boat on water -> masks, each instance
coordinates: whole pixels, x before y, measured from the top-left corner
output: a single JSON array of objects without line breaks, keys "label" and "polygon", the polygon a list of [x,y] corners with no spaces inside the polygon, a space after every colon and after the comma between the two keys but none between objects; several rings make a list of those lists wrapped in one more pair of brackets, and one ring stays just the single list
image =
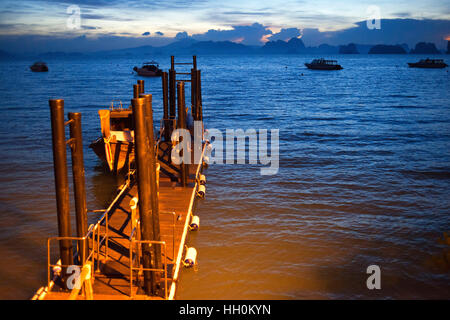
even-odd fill
[{"label": "boat on water", "polygon": [[423,59],[418,62],[412,63],[408,63],[409,67],[414,68],[444,68],[449,66],[443,61],[445,60],[442,59],[432,59],[426,58],[428,59]]},{"label": "boat on water", "polygon": [[314,59],[311,63],[305,63],[305,65],[308,69],[319,70],[339,70],[343,69],[341,65],[338,64],[336,60],[326,60],[322,58],[318,59]]},{"label": "boat on water", "polygon": [[119,107],[114,107],[114,100],[111,105],[110,109],[103,109],[98,111],[100,118],[102,136],[93,142],[89,146],[109,169],[113,173],[117,174],[123,169],[128,167],[134,160],[134,128],[133,115],[131,107],[127,108],[123,108],[122,104],[119,100]]},{"label": "boat on water", "polygon": [[47,72],[49,70],[48,67],[45,62],[36,62],[31,66],[30,67],[31,71],[36,72]]},{"label": "boat on water", "polygon": [[158,77],[162,75],[162,71],[159,67],[159,65],[156,61],[152,61],[150,62],[145,62],[139,69],[136,65],[133,69],[138,75],[148,77]]}]

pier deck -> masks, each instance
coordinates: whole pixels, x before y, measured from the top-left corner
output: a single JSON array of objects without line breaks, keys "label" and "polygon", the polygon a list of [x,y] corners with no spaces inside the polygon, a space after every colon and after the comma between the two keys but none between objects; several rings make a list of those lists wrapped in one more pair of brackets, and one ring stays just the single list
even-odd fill
[{"label": "pier deck", "polygon": [[[136,285],[137,271],[133,276],[133,286],[130,288],[130,237],[132,230],[132,211],[130,207],[130,202],[133,197],[138,197],[137,184],[133,181],[124,184],[121,188],[125,188],[124,192],[115,199],[108,214],[108,255],[105,254],[105,242],[99,250],[100,257],[94,261],[93,300],[160,299],[164,299],[164,295],[158,296],[146,296],[142,289],[142,272],[138,277],[141,286]],[[167,296],[169,300],[174,298],[179,271],[183,264],[182,258],[197,190],[196,174],[201,171],[202,163],[189,165],[189,184],[184,188],[161,173],[159,185],[160,226],[161,240],[166,243],[167,263]],[[51,291],[45,295],[44,300],[57,300],[68,299],[70,291]],[[160,283],[161,288],[165,288],[163,278]],[[85,299],[84,295],[80,294],[76,299]],[[105,232],[106,227],[103,223],[101,233]],[[164,263],[164,256],[161,261]]]}]

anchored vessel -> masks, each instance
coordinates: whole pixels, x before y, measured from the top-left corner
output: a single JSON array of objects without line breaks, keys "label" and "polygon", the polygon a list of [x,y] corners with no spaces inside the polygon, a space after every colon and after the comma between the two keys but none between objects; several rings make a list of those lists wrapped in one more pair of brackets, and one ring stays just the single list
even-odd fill
[{"label": "anchored vessel", "polygon": [[442,59],[432,59],[426,58],[428,59],[423,59],[418,62],[412,63],[408,63],[409,67],[414,68],[444,68],[449,66],[443,61],[445,60]]},{"label": "anchored vessel", "polygon": [[305,65],[308,69],[319,70],[339,70],[344,69],[339,65],[336,60],[326,60],[322,58],[319,59],[315,59],[311,62],[309,63],[305,63]]},{"label": "anchored vessel", "polygon": [[134,160],[134,150],[133,146],[134,138],[134,122],[131,107],[124,109],[121,102],[119,100],[120,106],[116,108],[113,101],[109,110],[100,110],[98,111],[100,118],[102,136],[93,142],[89,146],[109,169],[111,172],[118,173],[129,166]]},{"label": "anchored vessel", "polygon": [[[180,270],[183,266],[189,268],[196,265],[197,250],[186,246],[188,233],[199,229],[200,219],[192,213],[196,199],[204,197],[206,178],[202,173],[206,165],[204,156],[209,144],[203,138],[203,124],[190,142],[199,141],[200,154],[191,156],[191,163],[173,164],[170,159],[171,150],[183,141],[178,138],[171,139],[174,129],[187,129],[186,116],[189,111],[185,101],[185,83],[191,83],[191,105],[190,112],[196,120],[202,124],[203,117],[202,108],[200,71],[196,67],[196,57],[193,60],[190,79],[177,79],[176,75],[189,73],[176,72],[174,58],[172,56],[172,68],[162,76],[164,112],[159,136],[154,135],[153,121],[152,96],[145,93],[143,80],[134,85],[130,109],[119,108],[116,115],[114,109],[100,111],[101,117],[109,111],[109,119],[103,120],[102,129],[106,137],[109,122],[109,135],[119,136],[118,132],[130,131],[129,141],[134,151],[134,161],[130,160],[126,180],[118,190],[117,195],[106,209],[88,210],[86,201],[80,113],[69,113],[67,122],[64,118],[64,100],[50,100],[56,197],[59,235],[47,239],[47,284],[39,289],[32,299],[36,300],[89,299],[174,299]],[[66,145],[70,146],[75,203],[76,223],[76,237],[71,232],[68,174],[67,170]],[[102,215],[95,223],[88,225],[88,217],[92,214]],[[65,125],[70,125],[70,138],[66,140]],[[124,118],[125,127],[113,127],[121,125]]]},{"label": "anchored vessel", "polygon": [[31,71],[36,72],[47,72],[49,70],[48,67],[45,62],[36,62],[31,66],[30,67]]},{"label": "anchored vessel", "polygon": [[150,61],[152,62],[145,62],[141,68],[138,68],[136,65],[133,69],[138,75],[146,77],[157,77],[161,76],[163,71],[159,68],[159,64],[155,61]]}]

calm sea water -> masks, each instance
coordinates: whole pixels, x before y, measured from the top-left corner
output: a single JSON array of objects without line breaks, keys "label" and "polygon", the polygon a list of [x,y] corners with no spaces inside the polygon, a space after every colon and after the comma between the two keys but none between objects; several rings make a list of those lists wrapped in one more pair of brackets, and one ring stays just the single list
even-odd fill
[{"label": "calm sea water", "polygon": [[[199,269],[182,271],[177,299],[259,299],[450,298],[449,249],[438,242],[443,233],[450,230],[450,74],[447,70],[408,69],[406,63],[423,57],[406,55],[382,56],[353,55],[336,57],[344,67],[342,71],[326,72],[306,70],[303,64],[315,56],[200,56],[197,63],[202,70],[205,120],[209,128],[280,129],[280,168],[277,175],[261,177],[258,165],[212,165],[207,171],[207,198],[197,204],[196,213],[201,217],[201,230],[190,235],[189,243],[198,249]],[[99,161],[87,145],[100,134],[97,110],[109,106],[112,99],[120,99],[128,106],[137,77],[131,73],[131,68],[149,57],[49,61],[50,73],[31,73],[28,68],[32,61],[0,62],[0,104],[1,116],[0,137],[0,299],[28,299],[46,280],[46,238],[57,234],[48,98],[64,98],[67,111],[82,111],[89,209],[105,209],[120,181],[103,170]],[[146,80],[146,91],[152,93],[156,120],[162,117],[160,78]],[[368,290],[366,268],[373,263],[381,267],[381,290]],[[169,67],[170,57],[152,57],[160,61],[164,70]]]}]

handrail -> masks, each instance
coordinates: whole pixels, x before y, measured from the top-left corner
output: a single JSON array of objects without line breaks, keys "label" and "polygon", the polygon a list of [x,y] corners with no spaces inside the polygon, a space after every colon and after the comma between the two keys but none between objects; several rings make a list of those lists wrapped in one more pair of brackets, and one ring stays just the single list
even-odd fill
[{"label": "handrail", "polygon": [[89,300],[93,300],[92,283],[91,278],[92,270],[92,266],[90,263],[86,263],[83,267],[78,281],[79,281],[78,285],[74,288],[73,288],[68,300],[76,300],[80,292],[83,285],[84,284],[85,285],[86,299]]},{"label": "handrail", "polygon": [[[127,180],[122,186],[119,193],[106,210],[95,210],[90,212],[104,212],[95,224],[91,224],[85,236],[81,237],[49,237],[47,240],[47,288],[51,289],[50,271],[52,267],[68,268],[71,265],[62,265],[59,260],[59,264],[52,264],[50,252],[52,241],[60,241],[64,240],[79,241],[86,241],[85,245],[88,249],[89,252],[86,258],[86,261],[91,261],[93,266],[95,254],[97,259],[97,271],[99,268],[100,248],[105,242],[105,250],[104,254],[106,259],[108,259],[108,247],[109,237],[108,233],[109,223],[109,213],[126,190],[128,190],[131,184],[131,180]],[[105,231],[101,236],[100,231],[100,227],[103,222],[105,222]],[[87,241],[92,237],[92,248],[89,248]],[[93,279],[96,273],[92,273],[92,277]]]},{"label": "handrail", "polygon": [[[164,293],[166,301],[168,299],[167,282],[167,262],[166,245],[166,241],[144,240],[139,240],[131,239],[129,252],[130,268],[130,298],[134,298],[133,291],[133,270],[143,271],[164,272],[164,281],[165,287]],[[163,246],[164,258],[164,267],[160,269],[158,268],[145,268],[140,266],[136,267],[133,266],[133,252],[134,244],[145,244],[143,243],[150,244],[154,244],[158,245],[158,244]]]}]

